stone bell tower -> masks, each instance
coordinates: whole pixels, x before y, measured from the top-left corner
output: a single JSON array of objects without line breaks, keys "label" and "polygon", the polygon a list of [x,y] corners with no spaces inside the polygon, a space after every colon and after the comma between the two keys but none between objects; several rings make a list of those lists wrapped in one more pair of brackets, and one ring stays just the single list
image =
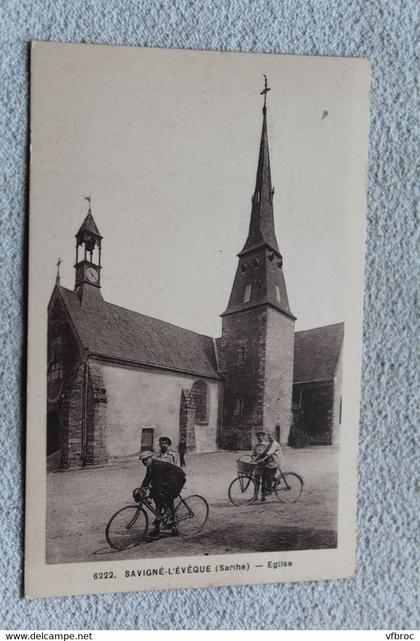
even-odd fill
[{"label": "stone bell tower", "polygon": [[228,305],[222,316],[222,329],[220,366],[224,382],[224,394],[222,424],[220,439],[221,447],[229,449],[250,449],[252,441],[252,434],[259,429],[275,433],[276,426],[280,426],[280,440],[285,444],[290,428],[293,372],[294,328],[295,317],[290,310],[285,281],[282,256],[279,250],[274,228],[273,205],[274,190],[271,179],[267,126],[267,114],[266,97],[269,90],[265,79],[262,132],[260,144],[255,188],[252,198],[251,217],[248,236],[242,251],[238,255],[239,261]]}]

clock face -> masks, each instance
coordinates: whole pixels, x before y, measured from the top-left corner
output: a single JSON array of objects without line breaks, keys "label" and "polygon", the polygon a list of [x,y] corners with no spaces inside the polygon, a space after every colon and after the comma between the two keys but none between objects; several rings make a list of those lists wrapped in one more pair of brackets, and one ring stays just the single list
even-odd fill
[{"label": "clock face", "polygon": [[86,270],[86,275],[87,279],[89,282],[96,283],[98,280],[98,273],[96,269],[92,267],[88,267]]}]

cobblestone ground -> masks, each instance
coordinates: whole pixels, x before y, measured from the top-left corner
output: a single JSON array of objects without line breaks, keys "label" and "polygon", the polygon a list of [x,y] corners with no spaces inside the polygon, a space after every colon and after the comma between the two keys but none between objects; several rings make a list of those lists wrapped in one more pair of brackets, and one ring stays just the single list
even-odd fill
[{"label": "cobblestone ground", "polygon": [[139,485],[144,475],[144,468],[136,459],[115,465],[78,471],[48,473],[47,550],[47,562],[52,563],[146,558],[176,556],[330,548],[336,546],[336,531],[338,496],[338,449],[330,447],[318,447],[302,450],[287,449],[285,470],[297,472],[304,480],[304,489],[299,501],[293,504],[282,504],[272,497],[265,503],[256,503],[250,506],[236,507],[230,503],[227,494],[228,486],[235,476],[238,452],[217,452],[187,456],[187,482],[182,493],[184,497],[196,493],[205,497],[210,505],[209,517],[204,530],[194,537],[165,537],[122,552],[113,551],[105,540],[105,527],[111,515],[121,507],[131,502],[132,489]]}]

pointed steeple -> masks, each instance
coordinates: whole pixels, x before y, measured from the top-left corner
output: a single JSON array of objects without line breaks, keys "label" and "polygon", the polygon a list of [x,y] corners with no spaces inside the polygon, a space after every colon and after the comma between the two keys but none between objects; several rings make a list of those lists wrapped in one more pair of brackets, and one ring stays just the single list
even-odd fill
[{"label": "pointed steeple", "polygon": [[264,98],[262,131],[259,152],[255,189],[252,199],[252,209],[248,236],[243,249],[238,255],[240,259],[227,308],[222,316],[249,309],[253,307],[267,304],[277,309],[290,318],[295,319],[290,309],[283,270],[283,259],[280,253],[274,229],[273,202],[274,190],[271,183],[271,178],[267,128],[267,117],[266,94],[270,90],[267,86],[267,80],[265,76]]},{"label": "pointed steeple", "polygon": [[92,214],[91,207],[91,195],[83,197],[89,202],[88,212],[83,222],[76,235],[76,237],[82,237],[86,234],[91,234],[99,239],[102,239]]},{"label": "pointed steeple", "polygon": [[263,119],[255,188],[252,198],[252,204],[251,217],[248,237],[240,255],[264,245],[279,253],[274,227],[273,204],[274,189],[271,182],[270,162],[267,129],[267,117],[266,94],[270,90],[267,86],[267,80],[265,76],[265,89],[260,93],[264,94]]}]

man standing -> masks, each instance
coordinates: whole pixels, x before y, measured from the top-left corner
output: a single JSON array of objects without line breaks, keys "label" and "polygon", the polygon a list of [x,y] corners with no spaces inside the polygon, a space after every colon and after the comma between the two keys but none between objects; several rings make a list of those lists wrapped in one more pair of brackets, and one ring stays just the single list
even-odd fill
[{"label": "man standing", "polygon": [[[169,514],[173,522],[174,516],[174,500],[179,494],[185,483],[186,476],[183,470],[174,464],[155,459],[152,451],[145,451],[140,454],[140,459],[147,469],[144,479],[141,485],[141,491],[145,491],[150,488],[150,495],[154,502],[156,507],[156,518],[154,522],[154,530],[150,533],[150,537],[157,538],[160,536],[160,525],[165,516]],[[171,531],[173,536],[179,535],[175,525],[172,522]]]},{"label": "man standing", "polygon": [[184,438],[182,438],[179,443],[178,448],[179,458],[181,467],[185,467],[185,456],[187,449],[186,443]]},{"label": "man standing", "polygon": [[[265,438],[266,436],[265,431],[259,431],[255,433],[257,441],[252,450],[252,455],[255,460],[259,462],[264,457],[267,452],[269,447]],[[258,487],[261,491],[261,501],[265,501],[265,495],[263,479],[263,473],[254,473],[258,483]]]},{"label": "man standing", "polygon": [[176,454],[169,449],[171,442],[169,438],[165,436],[161,436],[159,439],[159,452],[154,455],[154,459],[177,465],[177,459]]},{"label": "man standing", "polygon": [[265,496],[272,494],[273,483],[277,470],[284,464],[284,456],[279,443],[274,438],[271,434],[267,434],[268,442],[268,448],[266,452],[260,460],[265,461],[266,462],[263,474],[263,496],[262,500],[265,500]]}]

